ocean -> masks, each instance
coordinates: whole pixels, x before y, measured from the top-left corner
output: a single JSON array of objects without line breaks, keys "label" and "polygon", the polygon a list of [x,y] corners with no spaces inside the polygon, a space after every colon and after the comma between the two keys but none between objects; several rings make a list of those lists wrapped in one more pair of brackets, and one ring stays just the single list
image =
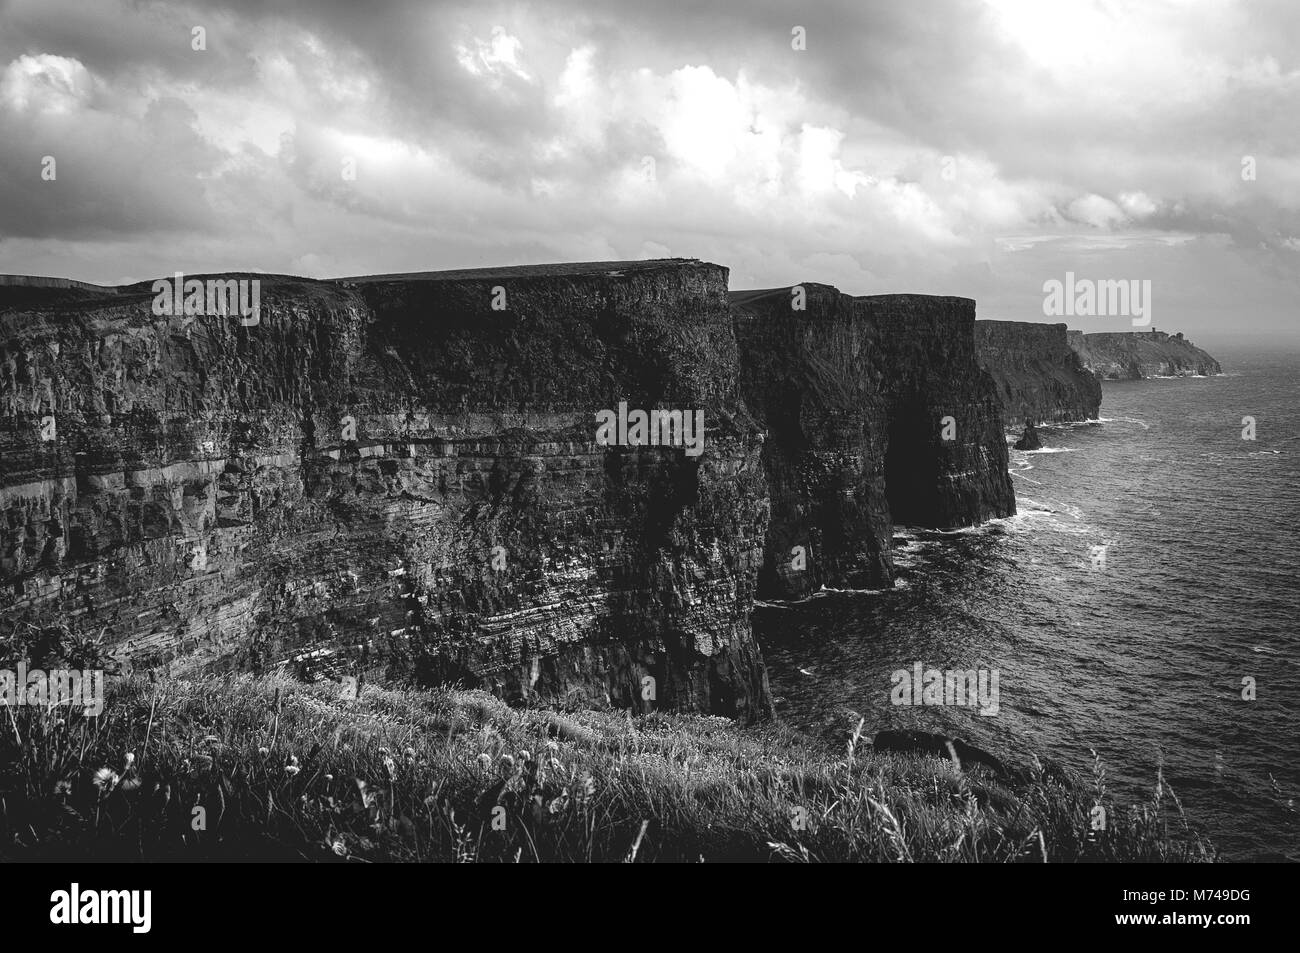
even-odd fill
[{"label": "ocean", "polygon": [[[1300,577],[1300,402],[1296,398],[1300,353],[1297,349],[1213,348],[1225,376],[1104,383],[1100,421],[1045,428],[1043,451],[1010,451],[1019,515],[950,534],[897,526],[894,541],[899,580],[886,592],[824,592],[797,603],[762,605],[753,615],[781,718],[815,732],[844,724],[856,713],[871,731],[904,727],[955,734],[1021,763],[1037,752],[1091,776],[1094,748],[1119,799],[1146,800],[1160,771],[1192,819],[1219,846],[1222,860],[1300,860]],[[918,664],[934,669],[996,669],[999,674],[999,712],[986,716],[971,708],[893,705],[891,673]],[[1254,417],[1255,440],[1242,439],[1243,417]]]}]

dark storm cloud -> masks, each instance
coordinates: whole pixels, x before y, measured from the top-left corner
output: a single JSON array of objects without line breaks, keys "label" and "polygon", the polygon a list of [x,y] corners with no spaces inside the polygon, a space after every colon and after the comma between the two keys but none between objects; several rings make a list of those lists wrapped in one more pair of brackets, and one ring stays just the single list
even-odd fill
[{"label": "dark storm cloud", "polygon": [[[1078,262],[1118,275],[1141,267],[1189,287],[1219,256],[1226,276],[1251,266],[1279,302],[1295,291],[1300,225],[1300,11],[1288,2],[1113,3],[1106,0],[937,0],[926,4],[822,2],[536,4],[229,0],[205,4],[11,0],[0,5],[0,270],[36,269],[101,279],[186,268],[249,267],[322,273],[388,271],[536,259],[695,254],[729,263],[739,284],[822,279],[855,290],[967,291],[1023,310],[1047,277]],[[59,159],[57,182],[38,178],[43,155]],[[191,49],[193,27],[206,29],[206,51]],[[807,50],[792,50],[792,28],[806,31]]]}]

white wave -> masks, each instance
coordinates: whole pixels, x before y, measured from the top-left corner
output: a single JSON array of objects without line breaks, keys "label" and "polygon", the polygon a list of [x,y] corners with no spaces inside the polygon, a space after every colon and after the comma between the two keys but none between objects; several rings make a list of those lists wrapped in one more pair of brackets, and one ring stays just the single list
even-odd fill
[{"label": "white wave", "polygon": [[803,598],[794,600],[779,600],[773,603],[755,601],[755,605],[761,605],[774,608],[789,608],[805,604],[811,601],[838,595],[879,595],[907,587],[898,580],[892,589],[840,589],[823,586],[818,590]]},{"label": "white wave", "polygon": [[861,589],[847,588],[841,589],[822,585],[818,593],[837,594],[853,594],[876,595],[892,592],[892,588],[885,588],[873,589],[867,588]]},{"label": "white wave", "polygon": [[1113,423],[1134,423],[1139,425],[1145,430],[1151,429],[1146,422],[1140,419],[1131,417],[1118,417],[1116,418],[1106,418],[1104,422]]},{"label": "white wave", "polygon": [[1034,454],[1050,454],[1076,452],[1074,448],[1045,447],[1036,450],[1016,451],[1027,455]]},{"label": "white wave", "polygon": [[987,522],[990,525],[1005,527],[1013,527],[1019,525],[1027,518],[1027,514],[1018,511],[1015,515],[1007,517],[991,519]]},{"label": "white wave", "polygon": [[1061,421],[1047,422],[1035,426],[1040,430],[1070,430],[1082,427],[1092,427],[1101,425],[1106,423],[1113,422],[1112,418],[1099,417],[1075,421]]},{"label": "white wave", "polygon": [[1084,520],[1084,514],[1080,507],[1055,500],[1044,502],[1022,497],[1018,502],[1018,516],[1007,520],[1005,524],[1008,531],[1017,535],[1044,529],[1073,536],[1083,536],[1095,534],[1095,528]]}]

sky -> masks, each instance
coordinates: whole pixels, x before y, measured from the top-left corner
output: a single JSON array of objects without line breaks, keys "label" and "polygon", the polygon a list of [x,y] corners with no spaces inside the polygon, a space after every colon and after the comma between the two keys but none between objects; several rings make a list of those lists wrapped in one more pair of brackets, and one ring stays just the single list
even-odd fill
[{"label": "sky", "polygon": [[854,294],[915,292],[975,297],[980,318],[1065,322],[1088,331],[1133,329],[1126,315],[1047,316],[1044,283],[1067,279],[1151,281],[1150,326],[1193,336],[1300,334],[1300,4],[1289,0],[915,0],[537,3],[205,0],[197,4],[107,0],[0,0],[0,273],[51,275],[112,284],[186,272],[245,270],[323,277],[542,262],[689,257],[729,266],[733,290],[820,281]]}]

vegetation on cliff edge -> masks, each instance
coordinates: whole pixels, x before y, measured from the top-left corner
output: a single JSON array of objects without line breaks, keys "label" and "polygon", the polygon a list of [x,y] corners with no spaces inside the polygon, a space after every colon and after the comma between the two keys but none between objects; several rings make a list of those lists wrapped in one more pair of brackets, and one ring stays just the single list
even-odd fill
[{"label": "vegetation on cliff edge", "polygon": [[[410,691],[365,687],[358,699],[344,700],[336,683],[303,684],[284,676],[243,676],[155,682],[138,676],[114,681],[102,715],[91,718],[71,708],[7,707],[0,722],[0,859],[432,861],[1152,861],[1213,859],[1213,849],[1189,828],[1171,791],[1159,782],[1149,803],[1128,807],[1112,800],[1100,771],[1090,783],[1068,782],[1034,769],[1013,791],[935,759],[872,754],[868,739],[856,735],[840,748],[774,726],[748,730],[716,717],[597,711],[514,710],[487,693],[450,689]],[[1092,830],[1091,811],[1099,803],[1106,809],[1106,830]]]}]

